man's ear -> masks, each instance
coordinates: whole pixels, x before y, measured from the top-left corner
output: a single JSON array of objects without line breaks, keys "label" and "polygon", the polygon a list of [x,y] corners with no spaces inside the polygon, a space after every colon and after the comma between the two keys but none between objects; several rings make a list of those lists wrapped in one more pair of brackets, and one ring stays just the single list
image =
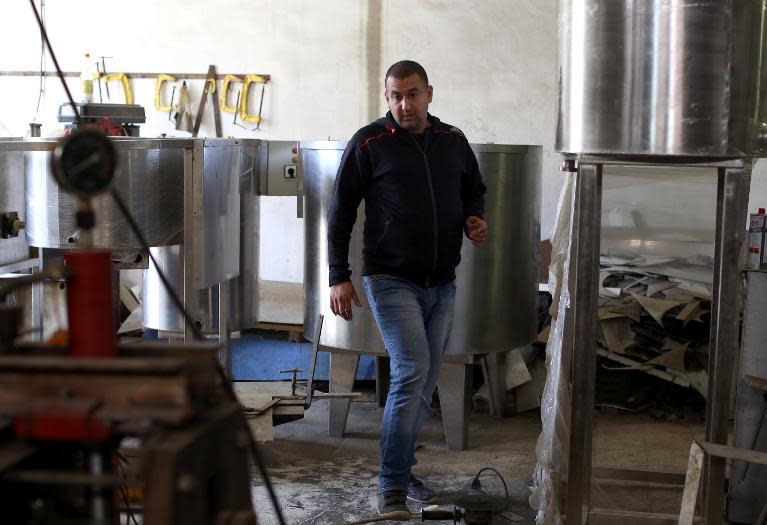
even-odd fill
[{"label": "man's ear", "polygon": [[433,98],[433,87],[432,85],[428,85],[427,88],[428,102],[431,103]]}]

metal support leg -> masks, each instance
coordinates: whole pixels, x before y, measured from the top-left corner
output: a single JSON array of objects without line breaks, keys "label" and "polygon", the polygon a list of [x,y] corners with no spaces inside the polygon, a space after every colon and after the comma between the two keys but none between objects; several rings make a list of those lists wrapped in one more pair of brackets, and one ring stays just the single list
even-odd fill
[{"label": "metal support leg", "polygon": [[[32,309],[31,313],[32,317],[32,326],[35,328],[34,337],[35,342],[42,342],[44,335],[44,288],[42,282],[38,282],[32,285]],[[31,270],[33,274],[43,270],[43,248],[38,248],[38,266]]]},{"label": "metal support leg", "polygon": [[438,382],[438,390],[444,430],[448,450],[463,450],[467,448],[468,441],[470,395],[470,383],[469,364],[443,361]]},{"label": "metal support leg", "polygon": [[[360,355],[355,353],[341,352],[331,352],[330,357],[330,393],[348,393],[352,391],[357,369],[359,363]],[[329,408],[328,431],[329,435],[335,437],[342,437],[345,431],[351,399],[331,399],[329,402]]]},{"label": "metal support leg", "polygon": [[485,372],[485,380],[488,385],[488,394],[491,400],[491,415],[499,417],[506,417],[513,414],[513,407],[506,402],[506,377],[507,356],[506,352],[495,352],[483,356],[487,366],[482,370]]},{"label": "metal support leg", "polygon": [[[717,194],[716,237],[714,269],[714,285],[712,303],[712,319],[708,368],[709,378],[705,436],[708,443],[727,444],[731,393],[739,339],[738,325],[739,321],[738,299],[741,275],[740,259],[746,221],[746,208],[750,184],[751,169],[749,165],[744,168],[719,168]],[[704,461],[704,512],[705,522],[710,525],[723,523],[725,488],[725,459],[709,454]]]},{"label": "metal support leg", "polygon": [[595,396],[596,350],[598,291],[602,164],[586,164],[580,166],[576,179],[576,194],[575,211],[577,228],[573,229],[572,237],[577,263],[577,273],[570,273],[570,280],[575,279],[575,292],[574,301],[577,307],[572,309],[574,350],[572,372],[572,407],[570,429],[569,462],[567,501],[567,521],[569,525],[586,523],[590,498],[593,412]]},{"label": "metal support leg", "polygon": [[229,281],[222,281],[218,286],[219,339],[220,349],[219,359],[227,376],[232,380],[232,360],[230,342],[229,319]]},{"label": "metal support leg", "polygon": [[120,295],[120,279],[121,275],[119,270],[112,268],[112,306],[113,312],[114,332],[116,334],[121,324],[122,318],[122,303]]}]

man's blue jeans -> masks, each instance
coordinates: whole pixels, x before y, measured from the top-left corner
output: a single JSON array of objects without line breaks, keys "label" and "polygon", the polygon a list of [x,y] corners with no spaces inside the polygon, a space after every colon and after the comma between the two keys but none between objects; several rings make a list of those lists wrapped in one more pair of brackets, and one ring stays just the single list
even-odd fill
[{"label": "man's blue jeans", "polygon": [[432,395],[436,387],[442,358],[446,350],[453,321],[455,286],[453,282],[444,285],[426,288],[418,286],[404,279],[385,275],[374,275],[362,277],[366,293],[390,359],[391,383],[383,417],[380,448],[381,470],[379,481],[379,491],[406,491],[410,480],[411,468],[416,462],[414,452],[416,440],[427,417],[431,412],[430,406]]}]

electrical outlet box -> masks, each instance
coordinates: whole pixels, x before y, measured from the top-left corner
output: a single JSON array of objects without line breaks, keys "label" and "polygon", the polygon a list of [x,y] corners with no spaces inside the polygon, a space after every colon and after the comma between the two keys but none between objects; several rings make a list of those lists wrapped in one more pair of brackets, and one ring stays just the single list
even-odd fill
[{"label": "electrical outlet box", "polygon": [[298,171],[299,145],[297,141],[274,141],[270,140],[267,144],[267,158],[266,163],[267,183],[264,194],[274,196],[293,196],[297,195],[297,173]]}]

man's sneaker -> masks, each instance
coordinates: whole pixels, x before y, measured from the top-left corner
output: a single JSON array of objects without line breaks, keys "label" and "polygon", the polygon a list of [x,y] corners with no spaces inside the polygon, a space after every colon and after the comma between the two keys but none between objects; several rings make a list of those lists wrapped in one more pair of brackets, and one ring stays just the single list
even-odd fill
[{"label": "man's sneaker", "polygon": [[406,503],[406,493],[401,491],[386,491],[378,494],[378,500],[377,507],[380,516],[388,518],[392,520],[409,520],[411,515]]},{"label": "man's sneaker", "polygon": [[407,493],[407,498],[413,501],[424,504],[433,503],[436,499],[434,492],[423,484],[423,482],[411,474],[410,482]]}]

